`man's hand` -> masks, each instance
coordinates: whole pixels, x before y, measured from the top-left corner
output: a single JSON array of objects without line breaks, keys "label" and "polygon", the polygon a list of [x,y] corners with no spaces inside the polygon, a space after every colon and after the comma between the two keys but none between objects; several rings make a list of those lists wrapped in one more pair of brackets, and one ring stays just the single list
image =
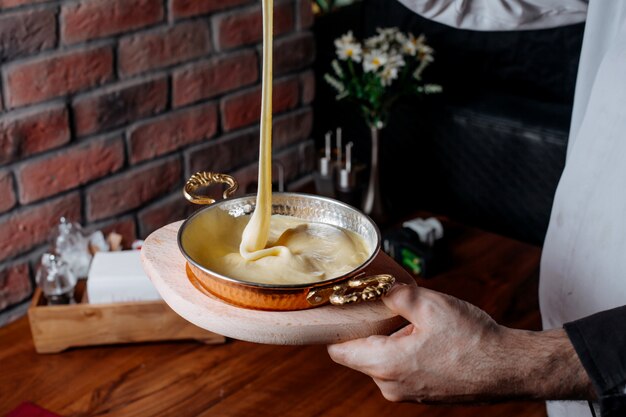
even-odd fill
[{"label": "man's hand", "polygon": [[564,331],[529,332],[501,327],[483,311],[470,304],[450,296],[414,286],[397,286],[383,299],[388,308],[409,320],[411,324],[391,336],[376,336],[329,346],[328,351],[334,361],[371,376],[387,400],[394,401],[411,401],[437,403],[480,402],[518,398],[551,399],[589,399],[592,395],[590,382]]}]

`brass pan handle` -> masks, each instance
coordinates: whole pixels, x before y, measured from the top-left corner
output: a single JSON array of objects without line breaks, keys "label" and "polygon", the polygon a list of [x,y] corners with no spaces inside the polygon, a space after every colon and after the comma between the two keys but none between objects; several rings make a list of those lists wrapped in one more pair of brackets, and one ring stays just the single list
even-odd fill
[{"label": "brass pan handle", "polygon": [[200,188],[209,186],[215,184],[225,184],[229,186],[223,193],[223,198],[226,199],[230,197],[238,188],[238,183],[232,176],[220,173],[206,172],[198,172],[190,177],[186,183],[183,192],[186,199],[192,203],[202,205],[209,205],[215,203],[215,199],[197,192]]},{"label": "brass pan handle", "polygon": [[328,301],[334,305],[343,305],[357,303],[363,301],[371,301],[378,300],[389,292],[395,282],[395,278],[391,275],[385,274],[366,276],[363,274],[343,283],[338,284],[331,287],[325,287],[311,290],[307,296],[307,300],[310,304],[315,306],[324,304]]}]

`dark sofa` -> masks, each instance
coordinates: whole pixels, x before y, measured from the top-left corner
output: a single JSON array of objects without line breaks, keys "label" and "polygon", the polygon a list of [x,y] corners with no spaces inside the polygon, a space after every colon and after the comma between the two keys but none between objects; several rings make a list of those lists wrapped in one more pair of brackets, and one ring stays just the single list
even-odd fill
[{"label": "dark sofa", "polygon": [[[436,51],[436,63],[426,71],[426,79],[444,85],[444,95],[420,100],[405,100],[398,104],[383,135],[382,170],[383,189],[390,209],[399,215],[422,209],[446,214],[475,225],[541,245],[545,235],[555,190],[564,165],[577,68],[584,28],[583,24],[545,30],[505,32],[478,32],[456,29],[421,18],[397,2],[389,0],[367,0],[340,12],[335,22],[318,22],[316,29],[318,40],[318,77],[326,70],[333,52],[331,39],[351,26],[358,35],[372,35],[377,27],[397,26],[406,31],[425,34]],[[367,130],[350,105],[333,102],[332,93],[319,78],[319,92],[316,108],[316,132],[318,139],[324,130],[336,124],[338,113],[349,135],[353,135],[362,159],[367,159]]]}]

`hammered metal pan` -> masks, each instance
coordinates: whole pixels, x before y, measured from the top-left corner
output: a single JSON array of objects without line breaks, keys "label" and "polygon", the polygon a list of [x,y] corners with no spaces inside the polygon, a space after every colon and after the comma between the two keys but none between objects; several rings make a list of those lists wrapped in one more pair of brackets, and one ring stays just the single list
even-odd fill
[{"label": "hammered metal pan", "polygon": [[[209,227],[215,210],[221,210],[234,217],[249,216],[254,210],[257,196],[253,195],[230,199],[238,187],[236,180],[228,175],[206,172],[201,172],[192,176],[184,186],[184,195],[190,202],[208,206],[188,218],[182,225],[178,234],[178,245],[187,262],[187,275],[193,284],[232,304],[251,309],[281,311],[309,309],[330,303],[336,305],[342,305],[378,299],[388,292],[395,282],[395,278],[387,274],[368,276],[365,272],[366,267],[373,261],[380,250],[381,240],[379,229],[369,217],[354,208],[343,203],[329,198],[299,193],[274,193],[272,197],[272,213],[338,226],[358,234],[365,240],[369,253],[368,259],[358,267],[346,274],[320,282],[295,285],[274,285],[250,282],[222,275],[205,266],[193,255],[198,253],[197,240],[189,238],[197,227]],[[225,184],[229,187],[223,193],[224,200],[218,202],[198,191],[214,184]]]}]

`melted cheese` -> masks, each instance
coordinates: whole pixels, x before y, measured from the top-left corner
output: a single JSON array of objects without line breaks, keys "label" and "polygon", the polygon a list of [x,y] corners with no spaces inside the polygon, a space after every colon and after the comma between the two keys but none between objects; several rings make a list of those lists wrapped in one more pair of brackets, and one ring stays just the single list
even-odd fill
[{"label": "melted cheese", "polygon": [[371,251],[361,237],[350,231],[330,225],[314,222],[308,222],[292,217],[276,215],[271,217],[271,226],[268,232],[268,240],[264,251],[275,251],[274,255],[261,256],[252,261],[248,260],[241,256],[239,248],[243,233],[250,218],[249,216],[233,217],[223,210],[216,210],[203,218],[198,218],[185,237],[185,246],[191,249],[189,254],[202,265],[222,275],[250,282],[282,285],[312,283],[330,279],[352,271],[363,263],[368,258]]},{"label": "melted cheese", "polygon": [[249,261],[255,261],[268,256],[277,256],[285,253],[286,249],[278,247],[266,248],[268,239],[271,219],[272,203],[272,98],[273,76],[273,0],[263,0],[263,56],[262,89],[261,124],[257,201],[255,210],[248,224],[243,233],[240,248],[240,253],[243,258]]}]

